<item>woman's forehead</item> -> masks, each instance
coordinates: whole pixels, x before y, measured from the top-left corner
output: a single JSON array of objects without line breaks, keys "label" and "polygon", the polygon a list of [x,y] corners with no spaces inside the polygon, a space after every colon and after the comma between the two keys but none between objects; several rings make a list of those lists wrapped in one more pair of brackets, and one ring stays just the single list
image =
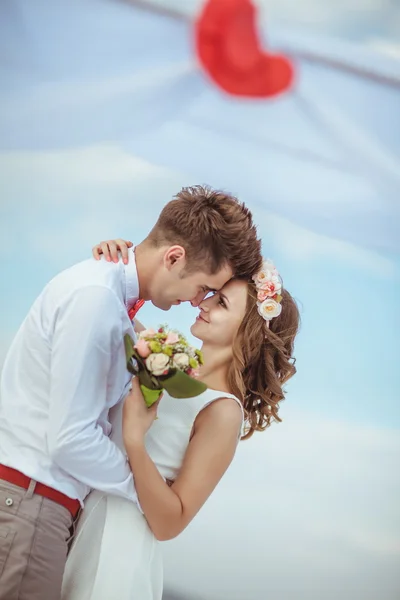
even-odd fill
[{"label": "woman's forehead", "polygon": [[246,281],[232,279],[222,287],[220,291],[229,298],[231,297],[246,296],[247,292],[248,285]]}]

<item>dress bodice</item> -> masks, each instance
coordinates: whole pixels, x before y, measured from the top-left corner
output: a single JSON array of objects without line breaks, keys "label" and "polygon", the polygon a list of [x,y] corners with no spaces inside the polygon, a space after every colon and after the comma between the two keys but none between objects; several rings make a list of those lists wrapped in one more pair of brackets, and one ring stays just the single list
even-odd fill
[{"label": "dress bodice", "polygon": [[[201,394],[193,398],[179,399],[172,397],[165,390],[158,408],[158,416],[149,430],[145,439],[146,449],[162,476],[166,479],[174,480],[179,472],[190,438],[194,423],[198,414],[210,403],[220,398],[233,398],[242,407],[240,401],[233,395],[226,392],[208,389]],[[122,401],[113,411],[110,417],[112,424],[112,431],[111,438],[125,454],[122,437]]]}]

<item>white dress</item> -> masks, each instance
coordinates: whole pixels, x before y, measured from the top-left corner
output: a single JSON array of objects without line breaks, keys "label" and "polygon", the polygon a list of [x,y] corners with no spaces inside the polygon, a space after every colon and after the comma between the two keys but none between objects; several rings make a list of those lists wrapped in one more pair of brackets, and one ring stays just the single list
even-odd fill
[{"label": "white dress", "polygon": [[[88,496],[78,524],[74,541],[67,560],[62,589],[62,600],[161,600],[163,585],[163,566],[160,546],[149,527],[143,514],[134,502],[93,490]],[[196,398],[184,399],[175,399],[165,392],[158,408],[158,418],[153,424],[146,436],[146,448],[164,479],[174,480],[177,476],[185,454],[196,417],[203,408],[220,397],[232,397],[241,405],[238,399],[230,394],[208,389]],[[122,439],[122,403],[113,409],[114,413],[110,415],[113,428],[111,439],[124,451]]]}]

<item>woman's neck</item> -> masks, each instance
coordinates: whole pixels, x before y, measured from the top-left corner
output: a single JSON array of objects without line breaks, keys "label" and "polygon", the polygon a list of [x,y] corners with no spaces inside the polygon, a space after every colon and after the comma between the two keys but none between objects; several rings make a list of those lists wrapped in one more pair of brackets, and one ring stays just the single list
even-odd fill
[{"label": "woman's neck", "polygon": [[201,349],[204,360],[204,364],[200,369],[199,379],[210,388],[231,393],[228,382],[228,378],[229,366],[232,358],[230,349],[212,347],[204,344]]}]

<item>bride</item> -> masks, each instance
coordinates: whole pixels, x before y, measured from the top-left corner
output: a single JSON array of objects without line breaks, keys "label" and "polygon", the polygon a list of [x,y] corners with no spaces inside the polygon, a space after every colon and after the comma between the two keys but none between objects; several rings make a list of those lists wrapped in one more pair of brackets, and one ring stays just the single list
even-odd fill
[{"label": "bride", "polygon": [[[289,292],[283,288],[280,276],[271,261],[265,261],[262,270],[250,281],[232,280],[199,305],[200,312],[190,330],[193,336],[201,340],[204,363],[199,377],[209,388],[199,396],[183,400],[175,399],[165,392],[159,402],[147,409],[136,378],[132,379],[132,389],[122,406],[118,404],[111,418],[113,426],[112,440],[125,452],[133,473],[138,500],[137,504],[119,497],[93,490],[88,496],[67,561],[61,600],[161,600],[163,575],[160,541],[172,539],[183,531],[208,499],[233,459],[239,439],[247,439],[256,431],[263,431],[275,420],[280,421],[278,414],[279,404],[284,398],[283,384],[295,374],[293,347],[299,324],[299,311]],[[94,256],[113,256],[118,249],[125,255],[130,242],[118,241],[118,245],[103,243],[93,248]]]}]

